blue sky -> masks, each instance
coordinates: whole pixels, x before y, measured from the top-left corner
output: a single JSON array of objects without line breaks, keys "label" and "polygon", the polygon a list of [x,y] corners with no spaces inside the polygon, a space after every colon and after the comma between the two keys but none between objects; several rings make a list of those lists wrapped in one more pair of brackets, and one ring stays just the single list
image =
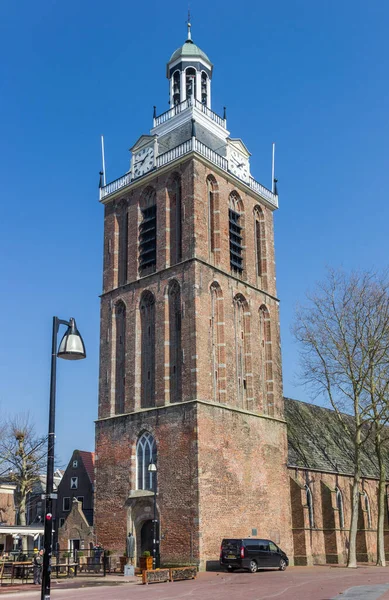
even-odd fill
[{"label": "blue sky", "polygon": [[[58,361],[57,400],[57,452],[59,461],[66,464],[73,449],[93,450],[97,405],[99,326],[99,295],[101,287],[103,207],[98,202],[98,173],[100,169],[100,134],[105,136],[108,181],[128,171],[130,146],[151,127],[153,104],[160,113],[168,108],[168,86],[164,68],[172,52],[186,40],[187,1],[131,3],[127,0],[50,2],[22,0],[0,4],[0,156],[1,198],[0,240],[2,292],[0,302],[2,341],[0,348],[0,418],[29,410],[39,433],[46,434],[47,423],[52,316],[75,317],[87,347],[88,359],[77,363]],[[213,61],[212,108],[220,114],[225,104],[231,137],[241,137],[251,152],[251,174],[268,188],[271,184],[271,143],[276,142],[276,174],[279,180],[280,208],[275,215],[277,282],[280,300],[285,396],[309,400],[306,390],[298,385],[297,350],[290,333],[295,306],[304,299],[305,292],[324,276],[326,265],[363,268],[387,267],[389,204],[388,138],[389,62],[387,29],[389,5],[385,0],[328,0],[316,3],[309,0],[250,1],[191,0],[193,39]]]}]

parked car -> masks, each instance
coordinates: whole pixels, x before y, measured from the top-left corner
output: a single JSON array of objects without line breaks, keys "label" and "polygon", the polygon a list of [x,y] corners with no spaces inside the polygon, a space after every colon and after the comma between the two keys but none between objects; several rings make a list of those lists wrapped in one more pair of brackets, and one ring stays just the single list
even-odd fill
[{"label": "parked car", "polygon": [[267,539],[258,539],[248,538],[246,539],[223,539],[220,552],[220,565],[230,571],[242,568],[254,573],[259,569],[268,568],[275,568],[284,571],[289,564],[289,560],[286,554],[273,542]]}]

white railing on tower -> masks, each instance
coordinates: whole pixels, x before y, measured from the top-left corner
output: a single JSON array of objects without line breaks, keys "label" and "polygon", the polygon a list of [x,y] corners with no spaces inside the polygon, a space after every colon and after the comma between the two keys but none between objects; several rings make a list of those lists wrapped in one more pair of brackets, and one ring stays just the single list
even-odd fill
[{"label": "white railing on tower", "polygon": [[222,118],[218,114],[214,112],[204,104],[195,99],[189,98],[176,105],[167,111],[158,116],[153,118],[153,127],[156,127],[168,121],[188,108],[194,107],[203,113],[209,118],[216,123],[225,129],[226,129],[226,119]]},{"label": "white railing on tower", "polygon": [[[210,162],[214,164],[224,171],[229,172],[228,165],[228,160],[201,142],[194,137],[156,157],[156,168],[161,167],[173,162],[183,156],[193,151],[204,157]],[[131,179],[131,173],[129,172],[100,189],[100,200],[131,184],[134,180]],[[271,203],[273,206],[278,207],[278,197],[268,189],[250,176],[247,184],[252,190]]]}]

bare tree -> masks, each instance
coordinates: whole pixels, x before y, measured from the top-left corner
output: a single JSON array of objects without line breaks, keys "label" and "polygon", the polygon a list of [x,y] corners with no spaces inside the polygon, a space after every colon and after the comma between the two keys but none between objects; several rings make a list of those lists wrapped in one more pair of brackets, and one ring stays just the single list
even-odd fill
[{"label": "bare tree", "polygon": [[[354,470],[348,563],[348,567],[356,567],[356,542],[361,479],[361,449],[373,427],[380,436],[378,444],[382,449],[382,400],[379,404],[377,394],[370,385],[377,373],[382,377],[387,359],[386,346],[389,331],[388,286],[385,278],[380,279],[373,273],[352,273],[348,275],[342,271],[329,270],[326,280],[318,285],[315,293],[308,296],[309,306],[298,310],[294,330],[295,336],[300,343],[303,381],[312,387],[315,393],[327,399],[337,415],[345,433],[351,439],[354,450]],[[372,402],[372,396],[376,401],[376,412]]]},{"label": "bare tree", "polygon": [[[20,416],[8,421],[4,427],[3,434],[0,439],[0,461],[2,461],[2,470],[7,473],[7,479],[17,485],[16,497],[18,516],[18,524],[22,525],[26,525],[26,518],[27,498],[44,467],[46,454],[45,438],[40,438],[36,436],[34,428],[30,421],[28,416]],[[23,537],[23,550],[27,550],[27,540]]]}]

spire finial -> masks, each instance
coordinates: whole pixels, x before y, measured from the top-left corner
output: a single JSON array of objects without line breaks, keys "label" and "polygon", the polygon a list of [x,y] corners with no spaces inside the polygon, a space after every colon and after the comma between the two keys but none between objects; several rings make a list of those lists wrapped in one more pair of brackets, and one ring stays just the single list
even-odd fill
[{"label": "spire finial", "polygon": [[187,25],[188,31],[187,36],[187,40],[190,40],[191,42],[191,18],[190,11],[190,7],[188,4],[188,16]]}]

